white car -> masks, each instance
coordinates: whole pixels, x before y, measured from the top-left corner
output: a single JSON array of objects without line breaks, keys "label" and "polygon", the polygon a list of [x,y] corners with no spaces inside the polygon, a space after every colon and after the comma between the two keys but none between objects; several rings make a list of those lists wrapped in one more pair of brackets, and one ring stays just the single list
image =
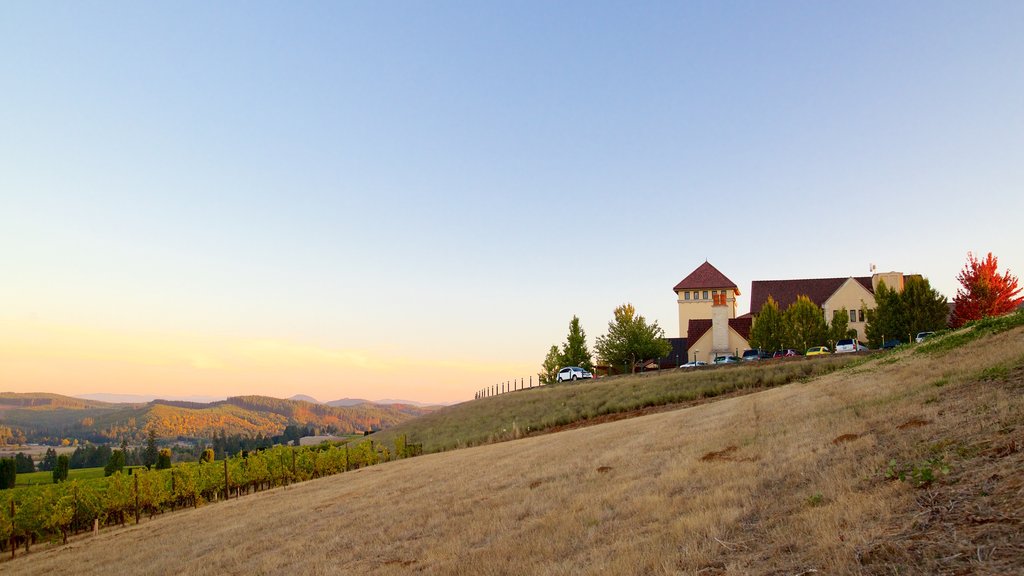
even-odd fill
[{"label": "white car", "polygon": [[580,367],[570,366],[561,369],[556,376],[556,382],[570,381],[574,381],[578,379],[589,379],[593,377],[592,373]]},{"label": "white car", "polygon": [[680,366],[680,368],[687,368],[702,367],[707,365],[707,363],[703,361],[694,361],[686,363]]},{"label": "white car", "polygon": [[858,341],[854,339],[843,339],[836,342],[835,351],[836,354],[843,353],[855,353],[862,349]]},{"label": "white car", "polygon": [[930,337],[935,333],[928,331],[926,332],[920,332],[916,335],[915,340],[916,343],[920,343]]}]

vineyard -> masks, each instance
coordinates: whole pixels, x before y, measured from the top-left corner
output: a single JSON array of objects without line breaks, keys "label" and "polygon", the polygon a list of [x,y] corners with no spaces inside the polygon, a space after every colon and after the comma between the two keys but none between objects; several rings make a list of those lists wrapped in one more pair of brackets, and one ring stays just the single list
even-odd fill
[{"label": "vineyard", "polygon": [[246,495],[253,492],[357,469],[393,459],[417,455],[421,449],[419,445],[406,445],[404,436],[395,441],[393,451],[370,440],[353,445],[338,443],[307,447],[279,446],[217,461],[178,464],[169,469],[159,470],[133,469],[129,475],[119,472],[104,478],[72,480],[55,484],[20,487],[0,492],[0,549],[13,555],[22,545],[28,553],[33,544],[42,541],[60,541],[66,543],[69,535],[139,520],[142,515],[150,517],[184,507],[192,507]]}]

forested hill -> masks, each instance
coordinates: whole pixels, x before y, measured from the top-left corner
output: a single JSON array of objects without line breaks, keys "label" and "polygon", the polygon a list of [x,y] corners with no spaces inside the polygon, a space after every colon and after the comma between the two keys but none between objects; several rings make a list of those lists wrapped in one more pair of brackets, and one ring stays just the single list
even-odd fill
[{"label": "forested hill", "polygon": [[151,425],[161,438],[209,438],[216,434],[255,436],[279,436],[288,425],[316,428],[321,432],[343,434],[383,429],[409,420],[434,409],[399,404],[381,405],[368,403],[344,407],[337,407],[296,400],[287,400],[261,396],[241,396],[207,404],[191,402],[157,400],[143,404],[117,404],[83,400],[52,394],[28,394],[4,393],[0,396],[0,442],[18,440],[33,442],[55,443],[65,439],[96,442],[115,442],[126,438],[131,442],[142,442]]}]

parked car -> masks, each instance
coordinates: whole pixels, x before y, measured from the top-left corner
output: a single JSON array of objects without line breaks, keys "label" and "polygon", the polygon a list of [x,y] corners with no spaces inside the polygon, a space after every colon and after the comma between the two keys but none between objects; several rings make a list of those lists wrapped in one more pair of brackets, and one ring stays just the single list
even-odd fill
[{"label": "parked car", "polygon": [[733,355],[725,355],[723,356],[718,356],[714,359],[713,363],[717,365],[724,364],[739,363],[740,359]]},{"label": "parked car", "polygon": [[793,349],[784,349],[773,352],[775,353],[771,356],[774,358],[778,358],[795,357],[800,355],[800,353]]},{"label": "parked car", "polygon": [[842,339],[836,342],[835,353],[854,353],[859,351],[863,348],[856,339]]},{"label": "parked car", "polygon": [[756,361],[762,359],[762,352],[758,349],[748,349],[743,352],[742,357],[742,361]]},{"label": "parked car", "polygon": [[556,376],[556,382],[570,381],[574,381],[578,379],[589,379],[593,377],[592,373],[580,367],[570,366],[561,369]]},{"label": "parked car", "polygon": [[920,332],[916,335],[915,340],[916,343],[920,343],[932,336],[935,332],[926,331],[928,332]]},{"label": "parked car", "polygon": [[903,343],[897,339],[890,339],[884,341],[882,345],[882,349],[885,350],[896,348],[896,347],[901,345]]},{"label": "parked car", "polygon": [[703,361],[692,361],[687,363],[680,366],[680,368],[687,368],[702,367],[707,365],[707,363]]},{"label": "parked car", "polygon": [[809,348],[805,353],[805,356],[811,357],[809,356],[826,355],[831,354],[827,346],[817,346]]}]

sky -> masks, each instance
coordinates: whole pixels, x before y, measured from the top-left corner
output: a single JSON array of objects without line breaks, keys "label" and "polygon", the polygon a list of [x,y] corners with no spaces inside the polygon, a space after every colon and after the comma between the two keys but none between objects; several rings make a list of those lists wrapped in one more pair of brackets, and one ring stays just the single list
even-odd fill
[{"label": "sky", "polygon": [[578,316],[591,344],[606,331],[615,307],[628,302],[672,337],[679,333],[674,285],[707,259],[748,294],[751,280],[869,275],[869,267],[921,274],[951,300],[968,252],[996,254],[1002,271],[1024,269],[1024,2],[698,2],[666,2],[25,2],[0,5],[0,391],[221,397],[243,394],[458,402],[487,386],[536,374],[550,345],[564,342],[572,316]]}]

